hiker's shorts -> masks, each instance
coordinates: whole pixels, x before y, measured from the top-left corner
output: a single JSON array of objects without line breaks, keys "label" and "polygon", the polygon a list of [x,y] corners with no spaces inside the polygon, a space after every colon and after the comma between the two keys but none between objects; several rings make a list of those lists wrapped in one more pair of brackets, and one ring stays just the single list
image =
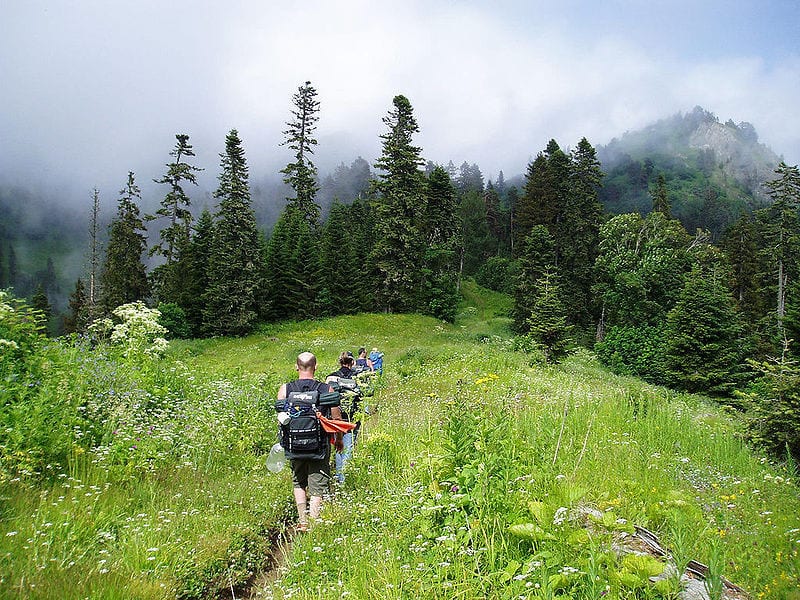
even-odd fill
[{"label": "hiker's shorts", "polygon": [[322,496],[328,492],[330,476],[330,458],[326,459],[291,459],[291,466],[293,487],[300,488],[308,488],[308,494],[311,496]]}]

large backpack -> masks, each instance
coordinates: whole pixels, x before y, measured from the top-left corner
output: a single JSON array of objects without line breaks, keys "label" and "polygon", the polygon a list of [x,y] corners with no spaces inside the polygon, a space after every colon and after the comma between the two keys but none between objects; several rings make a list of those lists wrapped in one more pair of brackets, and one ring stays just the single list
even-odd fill
[{"label": "large backpack", "polygon": [[338,405],[338,393],[332,403],[331,394],[323,394],[324,398],[320,396],[319,386],[326,385],[315,381],[316,389],[302,389],[309,386],[299,384],[298,380],[287,385],[287,397],[285,401],[279,401],[276,405],[276,409],[287,413],[290,418],[286,423],[281,425],[281,444],[284,448],[286,457],[290,459],[327,459],[329,442],[328,435],[324,430],[316,413],[321,410],[326,410],[328,406]]}]

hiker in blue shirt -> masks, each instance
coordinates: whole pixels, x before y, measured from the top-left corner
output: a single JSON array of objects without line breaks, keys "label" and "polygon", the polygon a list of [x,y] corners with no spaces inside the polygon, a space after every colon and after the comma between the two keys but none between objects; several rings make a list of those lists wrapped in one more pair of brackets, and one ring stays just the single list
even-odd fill
[{"label": "hiker in blue shirt", "polygon": [[373,347],[373,348],[369,355],[369,359],[372,363],[373,372],[375,371],[382,375],[383,369],[383,358],[384,354],[378,351],[377,347]]}]

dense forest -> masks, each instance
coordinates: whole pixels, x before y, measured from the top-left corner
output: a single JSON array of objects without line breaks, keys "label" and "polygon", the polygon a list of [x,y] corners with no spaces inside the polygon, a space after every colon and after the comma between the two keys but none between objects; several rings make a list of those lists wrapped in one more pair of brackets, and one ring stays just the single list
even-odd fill
[{"label": "dense forest", "polygon": [[45,268],[31,272],[20,268],[20,252],[63,252],[58,237],[22,240],[11,211],[25,210],[18,196],[6,193],[0,198],[6,218],[0,226],[0,289],[9,288],[49,315],[56,295],[69,296],[63,315],[51,315],[51,333],[86,332],[91,323],[123,304],[141,300],[159,308],[164,324],[175,337],[242,336],[264,323],[363,312],[419,312],[452,322],[464,277],[514,297],[513,324],[520,345],[538,362],[556,362],[577,346],[593,347],[602,361],[618,371],[677,388],[727,397],[731,403],[744,402],[742,389],[767,390],[782,401],[754,435],[768,441],[776,451],[798,452],[798,437],[774,436],[799,414],[797,394],[787,382],[796,382],[800,334],[800,220],[800,174],[762,146],[751,124],[722,123],[702,109],[668,119],[639,134],[628,134],[597,151],[585,137],[568,149],[551,139],[529,164],[524,177],[485,181],[478,164],[442,165],[427,162],[413,140],[419,129],[410,100],[398,94],[383,121],[381,153],[372,166],[362,157],[321,179],[313,162],[319,108],[316,89],[308,81],[295,92],[283,143],[294,156],[281,172],[286,199],[267,236],[266,211],[255,203],[243,143],[235,129],[228,132],[220,162],[214,209],[193,213],[190,193],[197,180],[189,135],[178,134],[163,176],[155,180],[165,192],[153,214],[142,214],[142,195],[133,171],[127,176],[106,235],[98,217],[97,191],[86,228],[90,233],[88,269],[64,291],[51,256]]}]

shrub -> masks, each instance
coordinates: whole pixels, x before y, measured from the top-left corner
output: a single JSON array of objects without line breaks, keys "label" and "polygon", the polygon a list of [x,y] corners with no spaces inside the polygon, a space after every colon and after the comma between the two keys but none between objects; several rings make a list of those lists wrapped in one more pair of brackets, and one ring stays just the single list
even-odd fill
[{"label": "shrub", "polygon": [[488,259],[480,268],[475,276],[476,282],[483,287],[496,291],[511,294],[514,292],[514,282],[519,269],[517,262],[505,257],[494,256]]},{"label": "shrub", "polygon": [[663,351],[665,334],[662,326],[643,325],[639,326],[619,326],[611,327],[606,333],[604,340],[595,344],[595,350],[601,362],[608,366],[616,373],[626,375],[635,375],[652,382],[660,383],[664,381]]},{"label": "shrub", "polygon": [[166,339],[186,339],[192,336],[191,326],[186,317],[184,310],[178,305],[174,303],[159,303],[158,308],[160,315],[158,322],[167,330]]},{"label": "shrub", "polygon": [[750,408],[748,416],[748,432],[751,439],[775,455],[788,455],[796,461],[800,459],[800,368],[797,362],[787,359],[785,352],[783,358],[762,362],[749,361],[752,367],[761,375],[749,388],[743,396],[749,400]]}]

